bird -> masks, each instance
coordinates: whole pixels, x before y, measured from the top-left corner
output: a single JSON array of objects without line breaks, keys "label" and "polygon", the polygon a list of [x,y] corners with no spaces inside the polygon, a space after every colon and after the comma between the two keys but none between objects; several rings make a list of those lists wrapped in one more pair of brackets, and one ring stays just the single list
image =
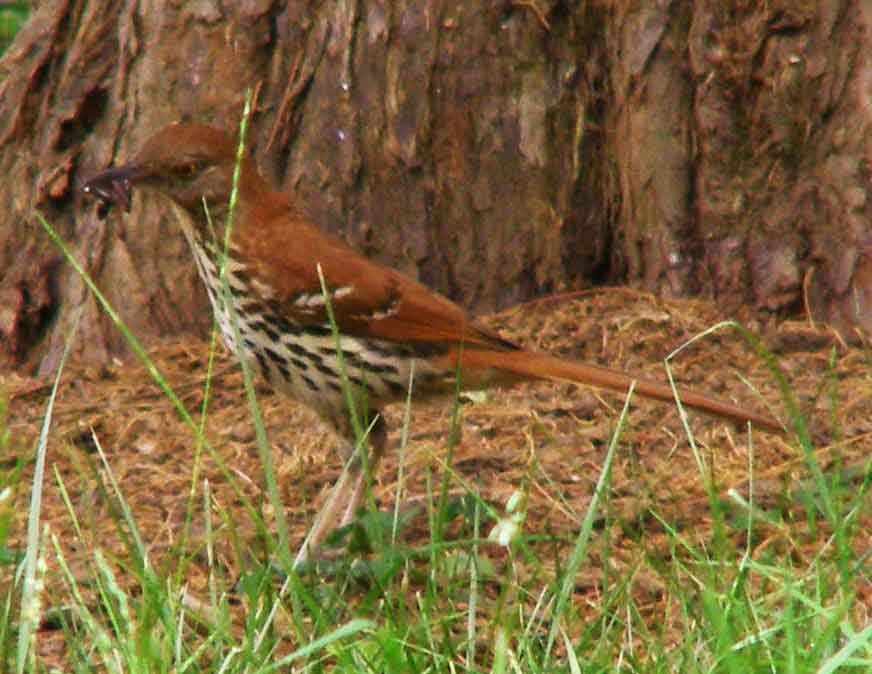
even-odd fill
[{"label": "bird", "polygon": [[[569,382],[627,393],[632,384],[640,396],[669,403],[676,398],[671,386],[619,371],[522,347],[476,321],[462,307],[407,275],[367,257],[313,222],[295,198],[270,186],[247,153],[238,153],[238,135],[207,124],[177,121],[154,132],[128,163],[104,170],[84,183],[81,189],[104,207],[116,205],[129,213],[135,188],[146,197],[167,200],[188,242],[225,343],[277,391],[310,407],[338,436],[349,467],[317,515],[294,563],[315,559],[330,531],[353,522],[362,499],[366,473],[375,469],[387,446],[383,407],[406,398],[413,367],[412,400],[417,401],[455,394],[459,377],[464,389],[488,389],[537,379]],[[775,418],[687,389],[677,389],[682,405],[705,413],[779,434],[785,430]],[[352,414],[370,419],[368,461],[358,453]],[[345,397],[343,370],[353,396]],[[236,203],[230,210],[236,170]]]}]

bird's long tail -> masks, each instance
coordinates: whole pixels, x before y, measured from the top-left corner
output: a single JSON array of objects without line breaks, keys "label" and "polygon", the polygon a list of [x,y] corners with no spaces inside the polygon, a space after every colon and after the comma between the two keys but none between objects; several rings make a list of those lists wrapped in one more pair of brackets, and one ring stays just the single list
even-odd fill
[{"label": "bird's long tail", "polygon": [[[628,393],[631,383],[635,381],[635,393],[644,397],[666,402],[674,402],[675,398],[672,388],[668,385],[634,377],[618,371],[574,360],[559,358],[547,354],[527,351],[513,351],[481,350],[470,348],[463,351],[464,370],[482,368],[493,373],[495,380],[507,376],[511,379],[545,379],[572,382],[607,389],[621,393]],[[739,406],[682,388],[677,388],[678,397],[683,405],[708,414],[742,423],[751,422],[754,426],[770,432],[781,434],[785,432],[784,427],[772,416],[751,411]]]}]

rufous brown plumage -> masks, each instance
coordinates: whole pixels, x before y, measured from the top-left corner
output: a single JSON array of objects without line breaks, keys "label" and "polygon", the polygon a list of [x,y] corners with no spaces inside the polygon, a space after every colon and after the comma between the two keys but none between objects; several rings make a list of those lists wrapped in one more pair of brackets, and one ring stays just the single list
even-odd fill
[{"label": "rufous brown plumage", "polygon": [[[132,187],[168,198],[188,240],[226,342],[253,365],[274,388],[309,405],[343,437],[349,450],[355,445],[341,383],[339,360],[318,270],[323,273],[340,338],[343,361],[357,400],[365,400],[372,419],[384,405],[405,398],[412,360],[415,364],[413,400],[454,392],[458,372],[465,388],[481,388],[537,379],[561,380],[626,392],[635,380],[637,394],[670,403],[674,394],[669,386],[593,365],[524,349],[472,320],[460,306],[396,270],[364,257],[344,242],[313,224],[287,195],[272,189],[248,157],[241,160],[237,202],[224,265],[229,301],[224,297],[219,276],[229,204],[237,161],[237,142],[222,130],[199,124],[172,124],[155,133],[128,165],[104,171],[85,184],[85,192],[130,210]],[[335,525],[350,520],[361,496],[362,474],[359,460],[351,482],[335,490],[299,559],[316,550],[323,536]],[[778,432],[783,429],[776,419],[699,393],[679,389],[682,404],[713,415]],[[383,450],[385,437],[381,422],[371,432],[374,465]],[[232,311],[236,314],[238,333],[233,328]]]}]

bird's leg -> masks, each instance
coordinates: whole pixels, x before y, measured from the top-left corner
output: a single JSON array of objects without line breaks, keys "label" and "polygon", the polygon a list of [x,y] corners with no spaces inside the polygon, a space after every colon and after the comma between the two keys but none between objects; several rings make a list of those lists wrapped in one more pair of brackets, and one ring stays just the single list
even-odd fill
[{"label": "bird's leg", "polygon": [[349,465],[342,473],[338,481],[333,486],[327,501],[318,512],[311,528],[299,550],[295,559],[294,565],[296,569],[311,559],[317,558],[321,545],[328,534],[335,529],[339,519],[339,515],[348,502],[353,491],[352,480],[357,481],[353,468],[360,463],[356,454]]},{"label": "bird's leg", "polygon": [[369,444],[371,449],[366,467],[364,467],[359,451],[355,457],[352,469],[356,463],[355,481],[349,497],[345,511],[338,525],[341,528],[353,522],[357,511],[361,504],[366,489],[368,476],[373,476],[386,447],[387,437],[385,426],[380,414],[376,419],[369,436]]},{"label": "bird's leg", "polygon": [[352,445],[348,443],[351,460],[332,489],[327,501],[317,514],[314,522],[295,559],[295,568],[299,568],[303,563],[317,558],[323,541],[333,530],[351,523],[364,495],[367,482],[367,475],[372,475],[383,453],[387,439],[383,421],[379,415],[368,437],[368,442],[371,450],[366,463],[362,460],[363,448],[354,449]]}]

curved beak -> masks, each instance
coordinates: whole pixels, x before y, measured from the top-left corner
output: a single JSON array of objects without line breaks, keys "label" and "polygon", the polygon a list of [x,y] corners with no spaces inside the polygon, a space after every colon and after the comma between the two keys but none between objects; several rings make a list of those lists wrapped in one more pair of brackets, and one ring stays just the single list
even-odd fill
[{"label": "curved beak", "polygon": [[110,205],[114,203],[123,208],[124,212],[129,212],[131,208],[133,182],[139,177],[140,171],[131,165],[104,170],[83,184],[82,189],[84,193],[95,197],[101,201]]}]

